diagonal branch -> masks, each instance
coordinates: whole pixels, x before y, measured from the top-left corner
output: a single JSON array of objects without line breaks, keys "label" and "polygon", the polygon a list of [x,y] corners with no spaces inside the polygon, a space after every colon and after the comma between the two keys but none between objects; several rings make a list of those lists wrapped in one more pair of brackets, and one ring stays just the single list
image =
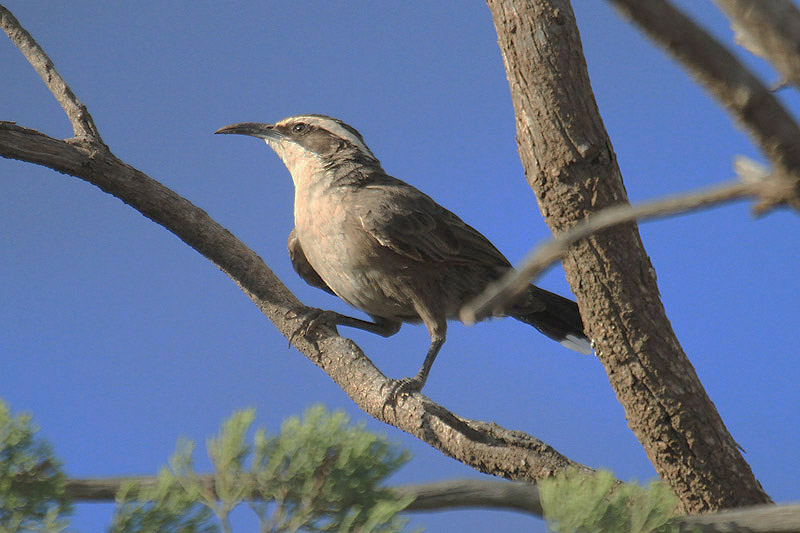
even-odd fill
[{"label": "diagonal branch", "polygon": [[731,26],[735,33],[737,43],[752,53],[765,59],[777,70],[781,77],[780,84],[790,83],[800,90],[800,9],[790,0],[713,0],[731,21]]},{"label": "diagonal branch", "polygon": [[598,232],[623,223],[673,216],[748,197],[762,198],[763,204],[773,204],[779,198],[785,198],[794,191],[785,186],[786,180],[770,177],[755,181],[744,182],[736,180],[713,188],[682,195],[678,195],[636,205],[624,204],[613,206],[600,211],[573,227],[566,233],[535,248],[523,262],[519,269],[508,274],[487,289],[459,312],[461,320],[469,324],[482,320],[503,309],[505,303],[519,295],[531,281],[543,273],[547,268],[566,254],[572,245]]},{"label": "diagonal branch", "polygon": [[[529,481],[544,478],[569,467],[590,473],[592,469],[572,461],[541,441],[522,432],[507,430],[495,424],[462,418],[418,393],[402,398],[394,408],[386,408],[394,382],[383,375],[356,344],[325,327],[315,328],[312,338],[293,336],[303,324],[308,311],[255,253],[201,209],[155,180],[117,158],[106,148],[98,150],[96,144],[61,141],[10,122],[0,122],[0,156],[38,164],[84,180],[113,195],[173,233],[212,262],[230,277],[285,337],[295,339],[291,342],[308,358],[330,376],[360,408],[373,417],[415,436],[443,453],[480,471],[508,478]],[[6,9],[2,9],[3,25],[16,26],[13,35],[27,35]],[[49,86],[57,97],[73,93],[59,77],[59,82]],[[44,52],[27,56],[35,61],[40,61]],[[22,39],[23,46],[29,46],[33,39]],[[78,101],[72,96],[66,100],[74,104]]]},{"label": "diagonal branch", "polygon": [[[107,152],[92,151],[7,122],[0,122],[0,156],[39,164],[82,179],[119,198],[155,222],[163,226],[207,258],[229,276],[288,339],[301,326],[307,310],[255,253],[214,220],[204,211],[156,181]],[[354,342],[324,328],[318,328],[315,340],[297,336],[293,342],[301,352],[330,376],[360,408],[372,416],[411,434],[450,456],[481,471],[513,479],[528,480],[540,479],[570,466],[586,471],[592,470],[570,460],[539,440],[520,432],[506,430],[494,424],[462,418],[420,394],[407,396],[393,409],[385,408],[393,382],[380,372]]]},{"label": "diagonal branch", "polygon": [[[541,246],[529,255],[520,268],[493,285],[460,312],[462,320],[471,323],[484,319],[522,291],[528,282],[568,251],[570,245],[600,230],[622,223],[676,214],[743,197],[756,197],[761,199],[755,210],[762,211],[783,203],[800,210],[800,128],[788,112],[767,88],[726,49],[690,19],[664,0],[609,0],[677,58],[708,87],[711,92],[751,133],[778,169],[770,184],[749,184],[735,183],[720,189],[660,200],[632,208],[627,205],[608,208],[575,227],[568,234]],[[714,0],[741,29],[748,25],[747,38],[757,40],[759,49],[776,63],[783,65],[787,79],[800,78],[800,13],[789,0],[770,0],[756,3],[739,0]]]},{"label": "diagonal branch", "polygon": [[[623,205],[607,208],[574,227],[569,233],[539,247],[529,255],[518,270],[507,275],[462,309],[460,315],[464,322],[473,323],[486,318],[520,293],[528,283],[569,250],[569,246],[603,229],[627,222],[672,215],[744,197],[761,198],[755,211],[762,211],[781,204],[789,205],[800,211],[800,128],[788,112],[768,89],[726,49],[690,19],[664,0],[609,0],[677,58],[708,87],[711,92],[750,132],[773,162],[778,170],[769,183],[733,183],[720,188],[652,202],[634,207]],[[750,24],[749,38],[758,40],[760,49],[800,77],[800,12],[788,0],[772,0],[754,3],[741,0],[714,0],[740,26]]]},{"label": "diagonal branch", "polygon": [[0,4],[0,26],[37,72],[63,109],[71,123],[75,137],[80,139],[84,139],[101,146],[103,145],[99,132],[85,105],[81,103],[57,71],[52,61],[44,51],[7,8]]},{"label": "diagonal branch", "polygon": [[687,16],[665,0],[608,0],[635,23],[650,37],[678,60],[738,122],[750,134],[762,151],[776,168],[797,178],[800,173],[800,128],[774,94],[729,51]]}]

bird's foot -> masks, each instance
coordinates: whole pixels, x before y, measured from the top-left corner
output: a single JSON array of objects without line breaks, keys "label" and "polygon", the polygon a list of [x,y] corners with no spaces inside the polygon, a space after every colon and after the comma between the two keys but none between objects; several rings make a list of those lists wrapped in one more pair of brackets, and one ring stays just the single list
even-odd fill
[{"label": "bird's foot", "polygon": [[416,392],[420,392],[426,381],[419,376],[415,376],[413,377],[408,377],[397,380],[395,380],[392,384],[385,403],[387,405],[389,404],[396,405],[398,399],[401,395]]},{"label": "bird's foot", "polygon": [[287,318],[297,318],[304,314],[302,323],[289,337],[289,346],[291,346],[296,339],[301,337],[305,337],[312,333],[321,326],[327,326],[338,332],[336,328],[338,321],[338,314],[333,311],[324,310],[316,308],[307,308],[301,311],[293,310],[288,311],[285,316]]}]

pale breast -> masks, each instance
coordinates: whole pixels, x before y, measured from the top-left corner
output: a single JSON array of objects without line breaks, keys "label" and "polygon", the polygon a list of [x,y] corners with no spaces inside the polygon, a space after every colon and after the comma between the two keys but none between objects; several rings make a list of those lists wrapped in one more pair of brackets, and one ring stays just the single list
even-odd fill
[{"label": "pale breast", "polygon": [[[412,302],[405,293],[401,279],[408,275],[393,253],[382,246],[363,229],[360,222],[344,207],[348,200],[340,194],[317,194],[313,191],[301,191],[300,194],[306,194],[306,198],[295,198],[295,225],[298,238],[309,262],[319,275],[336,294],[351,305],[370,314],[389,318],[412,317],[417,315]],[[302,208],[298,209],[298,202]]]}]

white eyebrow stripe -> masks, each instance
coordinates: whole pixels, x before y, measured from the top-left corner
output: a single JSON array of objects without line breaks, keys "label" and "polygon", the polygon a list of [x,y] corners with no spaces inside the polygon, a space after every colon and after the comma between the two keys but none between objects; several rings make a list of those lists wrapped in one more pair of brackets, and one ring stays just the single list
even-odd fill
[{"label": "white eyebrow stripe", "polygon": [[360,140],[358,136],[345,128],[336,120],[315,116],[304,116],[295,116],[285,119],[280,122],[282,124],[287,121],[292,120],[292,121],[301,120],[311,125],[322,128],[341,138],[345,139],[357,147],[364,153],[374,158],[376,157],[367,146]]}]

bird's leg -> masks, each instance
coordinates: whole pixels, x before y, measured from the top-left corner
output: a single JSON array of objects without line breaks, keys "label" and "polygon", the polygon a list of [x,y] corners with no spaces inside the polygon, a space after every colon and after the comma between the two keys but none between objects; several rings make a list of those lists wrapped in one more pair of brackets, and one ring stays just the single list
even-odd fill
[{"label": "bird's leg", "polygon": [[[326,325],[335,330],[338,325],[356,328],[383,336],[388,337],[396,333],[400,328],[402,324],[380,317],[372,316],[374,322],[372,322],[340,314],[334,311],[325,310],[314,308],[307,308],[303,322],[289,337],[290,346],[296,338],[306,336],[321,325]],[[287,313],[287,318],[294,318],[301,314],[293,310]]]},{"label": "bird's leg", "polygon": [[446,321],[443,320],[430,324],[426,321],[431,339],[431,343],[422,365],[418,373],[414,376],[401,379],[394,382],[388,396],[387,403],[395,403],[400,394],[406,392],[416,392],[421,391],[427,379],[433,364],[440,350],[446,339]]}]

